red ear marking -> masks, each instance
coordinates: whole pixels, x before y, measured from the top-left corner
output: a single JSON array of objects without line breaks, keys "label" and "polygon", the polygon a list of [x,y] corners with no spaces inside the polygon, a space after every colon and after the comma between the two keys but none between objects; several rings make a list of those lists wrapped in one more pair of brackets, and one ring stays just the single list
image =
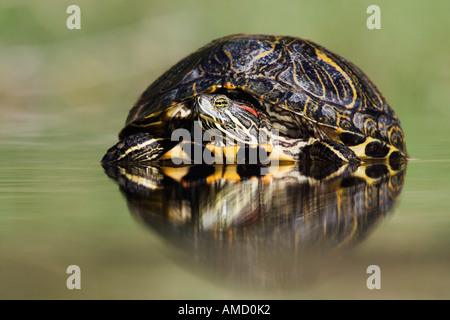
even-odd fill
[{"label": "red ear marking", "polygon": [[250,112],[255,116],[258,117],[258,112],[254,109],[244,105],[241,105],[235,104],[237,107],[242,108]]}]

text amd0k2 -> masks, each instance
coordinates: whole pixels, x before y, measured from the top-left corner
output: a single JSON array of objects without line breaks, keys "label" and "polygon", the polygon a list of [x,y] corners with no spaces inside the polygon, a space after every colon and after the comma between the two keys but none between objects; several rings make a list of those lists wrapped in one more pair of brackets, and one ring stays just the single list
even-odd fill
[{"label": "text amd0k2", "polygon": [[189,306],[187,303],[183,306],[178,307],[178,315],[203,315],[207,317],[213,314],[230,315],[234,314],[239,315],[249,315],[247,314],[256,315],[270,315],[270,305],[266,304],[255,304],[250,305],[244,304],[239,304],[235,305],[231,304],[226,304],[220,308],[216,307],[196,306]]}]

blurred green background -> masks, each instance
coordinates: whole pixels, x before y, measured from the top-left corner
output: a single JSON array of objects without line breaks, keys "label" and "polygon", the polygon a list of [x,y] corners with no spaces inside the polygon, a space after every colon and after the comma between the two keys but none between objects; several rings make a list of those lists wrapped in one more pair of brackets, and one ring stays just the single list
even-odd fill
[{"label": "blurred green background", "polygon": [[[449,1],[251,1],[94,1],[35,1],[3,0],[0,8],[0,299],[96,298],[201,299],[257,298],[278,299],[343,298],[450,298],[450,199],[450,125],[450,89]],[[336,275],[308,289],[264,291],[244,290],[203,275],[180,262],[178,251],[144,228],[131,218],[116,185],[106,177],[98,163],[106,149],[114,144],[131,106],[140,93],[163,72],[180,59],[211,40],[231,33],[265,33],[297,36],[312,40],[354,62],[373,80],[401,119],[411,160],[401,201],[396,211],[363,243],[349,253],[347,259],[336,264]],[[365,267],[377,263],[383,270],[382,290],[372,291],[365,287]],[[77,263],[82,269],[82,290],[72,291],[66,289],[66,266]],[[75,4],[81,8],[81,30],[70,30],[66,28],[67,6]],[[366,8],[374,3],[381,8],[381,30],[368,30]]]}]

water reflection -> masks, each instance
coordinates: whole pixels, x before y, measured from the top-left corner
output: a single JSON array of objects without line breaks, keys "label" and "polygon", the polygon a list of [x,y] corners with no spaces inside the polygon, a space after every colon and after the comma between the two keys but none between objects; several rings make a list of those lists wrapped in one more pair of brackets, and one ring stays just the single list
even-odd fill
[{"label": "water reflection", "polygon": [[326,166],[317,164],[273,167],[237,166],[206,166],[178,167],[136,166],[132,167],[110,166],[104,168],[107,175],[116,181],[127,200],[131,212],[140,222],[177,246],[180,250],[180,255],[186,254],[200,272],[207,277],[218,278],[253,287],[295,287],[313,281],[327,271],[330,262],[347,249],[362,241],[394,205],[400,194],[404,182],[405,170],[403,166],[393,167],[381,164],[354,166]]}]

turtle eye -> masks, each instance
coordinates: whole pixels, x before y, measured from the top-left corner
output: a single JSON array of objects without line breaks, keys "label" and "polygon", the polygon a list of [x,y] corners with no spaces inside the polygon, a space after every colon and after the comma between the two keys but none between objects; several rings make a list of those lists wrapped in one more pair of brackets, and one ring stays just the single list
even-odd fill
[{"label": "turtle eye", "polygon": [[215,107],[220,109],[225,107],[229,104],[228,103],[227,99],[220,97],[222,98],[217,98],[214,103],[215,103]]}]

